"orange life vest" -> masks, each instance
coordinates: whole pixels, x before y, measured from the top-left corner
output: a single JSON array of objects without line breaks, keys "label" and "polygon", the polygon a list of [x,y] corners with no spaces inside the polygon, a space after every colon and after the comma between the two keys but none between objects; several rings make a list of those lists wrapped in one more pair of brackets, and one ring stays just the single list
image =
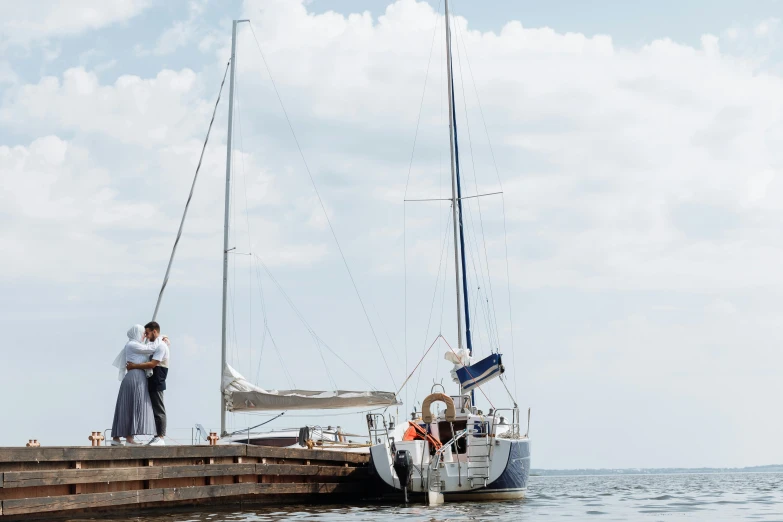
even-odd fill
[{"label": "orange life vest", "polygon": [[420,439],[427,440],[436,450],[442,448],[442,443],[427,433],[425,429],[417,423],[413,421],[408,421],[410,426],[406,431],[404,435],[403,440],[407,441]]}]

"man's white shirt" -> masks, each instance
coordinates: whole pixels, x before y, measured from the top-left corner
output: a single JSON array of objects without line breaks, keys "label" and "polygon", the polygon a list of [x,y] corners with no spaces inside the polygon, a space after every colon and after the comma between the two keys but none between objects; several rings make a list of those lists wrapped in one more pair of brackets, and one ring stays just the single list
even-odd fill
[{"label": "man's white shirt", "polygon": [[169,360],[170,352],[169,347],[166,343],[161,340],[159,343],[159,345],[153,354],[152,357],[153,360],[159,361],[159,366],[167,368],[169,367]]}]

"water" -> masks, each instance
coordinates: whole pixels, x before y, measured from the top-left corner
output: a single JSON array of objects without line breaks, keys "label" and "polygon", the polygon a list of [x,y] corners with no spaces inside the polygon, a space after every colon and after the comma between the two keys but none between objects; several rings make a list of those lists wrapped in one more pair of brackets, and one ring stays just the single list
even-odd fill
[{"label": "water", "polygon": [[233,521],[253,522],[286,520],[307,521],[382,521],[393,520],[416,521],[449,521],[498,520],[503,521],[608,520],[629,521],[638,520],[647,522],[680,520],[693,521],[783,521],[783,473],[730,473],[724,474],[652,475],[545,477],[530,477],[528,499],[510,502],[484,503],[455,503],[434,507],[418,504],[406,506],[395,504],[308,506],[285,506],[263,507],[245,511],[208,511],[126,518],[135,522],[210,522]]}]

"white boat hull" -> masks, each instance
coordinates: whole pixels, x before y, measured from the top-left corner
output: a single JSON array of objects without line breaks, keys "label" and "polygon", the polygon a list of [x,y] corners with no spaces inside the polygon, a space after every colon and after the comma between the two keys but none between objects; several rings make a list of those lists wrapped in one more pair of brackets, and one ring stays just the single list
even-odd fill
[{"label": "white boat hull", "polygon": [[[511,500],[525,497],[530,468],[530,442],[528,438],[518,439],[497,438],[493,440],[485,479],[472,478],[472,468],[469,462],[463,461],[443,462],[438,468],[437,478],[429,476],[434,473],[427,464],[423,466],[416,462],[417,457],[421,463],[421,451],[414,454],[414,470],[411,475],[408,491],[413,494],[428,494],[433,491],[443,494],[444,501],[486,500]],[[381,480],[389,486],[402,493],[400,481],[394,469],[390,448],[387,444],[378,444],[371,448],[372,465]],[[426,451],[426,445],[421,441],[398,442],[394,445],[396,450],[411,448],[414,442]],[[439,480],[440,484],[433,484],[433,480]]]}]

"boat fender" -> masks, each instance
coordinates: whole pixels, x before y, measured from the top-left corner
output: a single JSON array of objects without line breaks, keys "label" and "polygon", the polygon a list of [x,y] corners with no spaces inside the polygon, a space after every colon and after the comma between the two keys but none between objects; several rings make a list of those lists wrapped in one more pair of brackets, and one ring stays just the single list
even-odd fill
[{"label": "boat fender", "polygon": [[407,450],[396,450],[393,466],[394,469],[400,482],[400,487],[404,490],[405,500],[407,504],[407,488],[410,481],[413,467],[411,453]]}]

